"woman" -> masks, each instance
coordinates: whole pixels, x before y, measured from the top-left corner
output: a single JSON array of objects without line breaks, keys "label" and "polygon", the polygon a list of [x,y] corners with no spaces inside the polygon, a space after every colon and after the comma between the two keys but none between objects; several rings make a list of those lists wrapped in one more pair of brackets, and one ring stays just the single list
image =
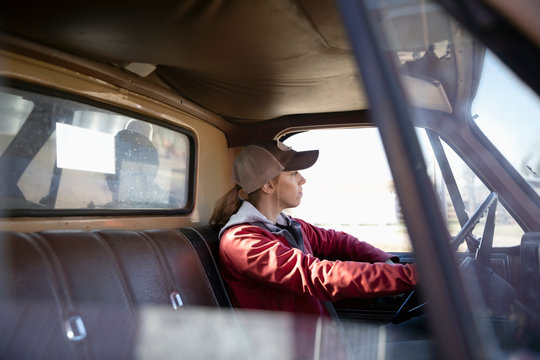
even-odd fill
[{"label": "woman", "polygon": [[401,293],[414,288],[416,284],[416,274],[414,265],[393,264],[395,257],[345,233],[316,227],[304,221],[287,216],[282,211],[299,205],[302,197],[302,186],[306,181],[298,171],[312,166],[318,158],[318,150],[297,152],[277,141],[248,145],[234,160],[232,179],[236,184],[218,203],[212,216],[211,223],[223,227],[220,233],[220,268],[234,305],[243,308],[286,311],[322,315],[328,315],[327,302],[345,298],[374,297]]}]

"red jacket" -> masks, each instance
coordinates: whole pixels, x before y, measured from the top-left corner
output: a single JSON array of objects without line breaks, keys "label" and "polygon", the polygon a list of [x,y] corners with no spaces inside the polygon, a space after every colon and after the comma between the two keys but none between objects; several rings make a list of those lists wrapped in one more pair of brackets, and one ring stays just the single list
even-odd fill
[{"label": "red jacket", "polygon": [[[329,315],[321,301],[327,300],[333,301],[345,298],[375,297],[400,293],[414,288],[416,284],[416,274],[414,265],[387,264],[381,263],[393,256],[343,232],[322,229],[300,220],[295,220],[300,224],[304,242],[304,251],[291,246],[285,238],[260,227],[248,224],[234,225],[223,232],[220,245],[220,264],[222,275],[228,287],[233,305],[243,308],[285,311],[323,315]],[[325,258],[341,259],[350,261],[339,261],[321,260]]]}]

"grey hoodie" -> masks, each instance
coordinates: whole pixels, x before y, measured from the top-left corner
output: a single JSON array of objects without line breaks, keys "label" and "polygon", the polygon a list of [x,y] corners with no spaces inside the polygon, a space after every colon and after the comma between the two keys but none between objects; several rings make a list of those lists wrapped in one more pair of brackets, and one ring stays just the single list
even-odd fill
[{"label": "grey hoodie", "polygon": [[220,239],[226,230],[234,226],[242,224],[250,224],[262,228],[279,236],[284,237],[291,246],[304,251],[304,243],[300,224],[282,212],[278,216],[276,221],[277,225],[272,222],[261,213],[257,208],[247,201],[243,201],[243,202],[239,209],[229,220],[221,230],[219,234]]}]

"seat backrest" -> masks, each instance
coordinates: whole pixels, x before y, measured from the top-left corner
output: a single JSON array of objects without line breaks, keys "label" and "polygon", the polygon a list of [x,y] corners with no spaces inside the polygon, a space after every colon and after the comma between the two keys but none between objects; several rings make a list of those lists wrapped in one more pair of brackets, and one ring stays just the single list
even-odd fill
[{"label": "seat backrest", "polygon": [[31,233],[9,232],[0,233],[0,358],[132,358],[137,328],[138,312],[144,305],[164,305],[172,310],[184,306],[228,306],[229,302],[211,253],[198,250],[207,246],[202,237],[187,237],[182,229],[134,231],[121,230],[83,231],[51,231]]},{"label": "seat backrest", "polygon": [[204,265],[208,277],[213,285],[214,293],[220,306],[225,307],[232,307],[232,305],[225,285],[219,272],[219,232],[220,228],[215,226],[200,226],[196,227],[188,227],[179,229],[191,242],[194,246],[202,262],[208,261]]}]

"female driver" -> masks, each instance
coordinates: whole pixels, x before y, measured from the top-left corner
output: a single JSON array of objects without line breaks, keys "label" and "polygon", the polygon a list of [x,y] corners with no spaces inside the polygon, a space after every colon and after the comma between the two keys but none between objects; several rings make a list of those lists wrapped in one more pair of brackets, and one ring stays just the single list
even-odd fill
[{"label": "female driver", "polygon": [[302,186],[306,181],[298,171],[312,166],[318,158],[318,150],[297,152],[277,141],[270,141],[265,143],[249,145],[237,155],[233,165],[232,181],[237,184],[217,204],[211,219],[212,224],[223,226],[220,232],[220,268],[234,305],[243,308],[286,311],[322,315],[328,315],[328,302],[344,298],[375,297],[400,293],[413,289],[417,283],[414,265],[393,264],[394,257],[344,232],[323,229],[285,215],[282,210],[300,205],[302,194]]}]

